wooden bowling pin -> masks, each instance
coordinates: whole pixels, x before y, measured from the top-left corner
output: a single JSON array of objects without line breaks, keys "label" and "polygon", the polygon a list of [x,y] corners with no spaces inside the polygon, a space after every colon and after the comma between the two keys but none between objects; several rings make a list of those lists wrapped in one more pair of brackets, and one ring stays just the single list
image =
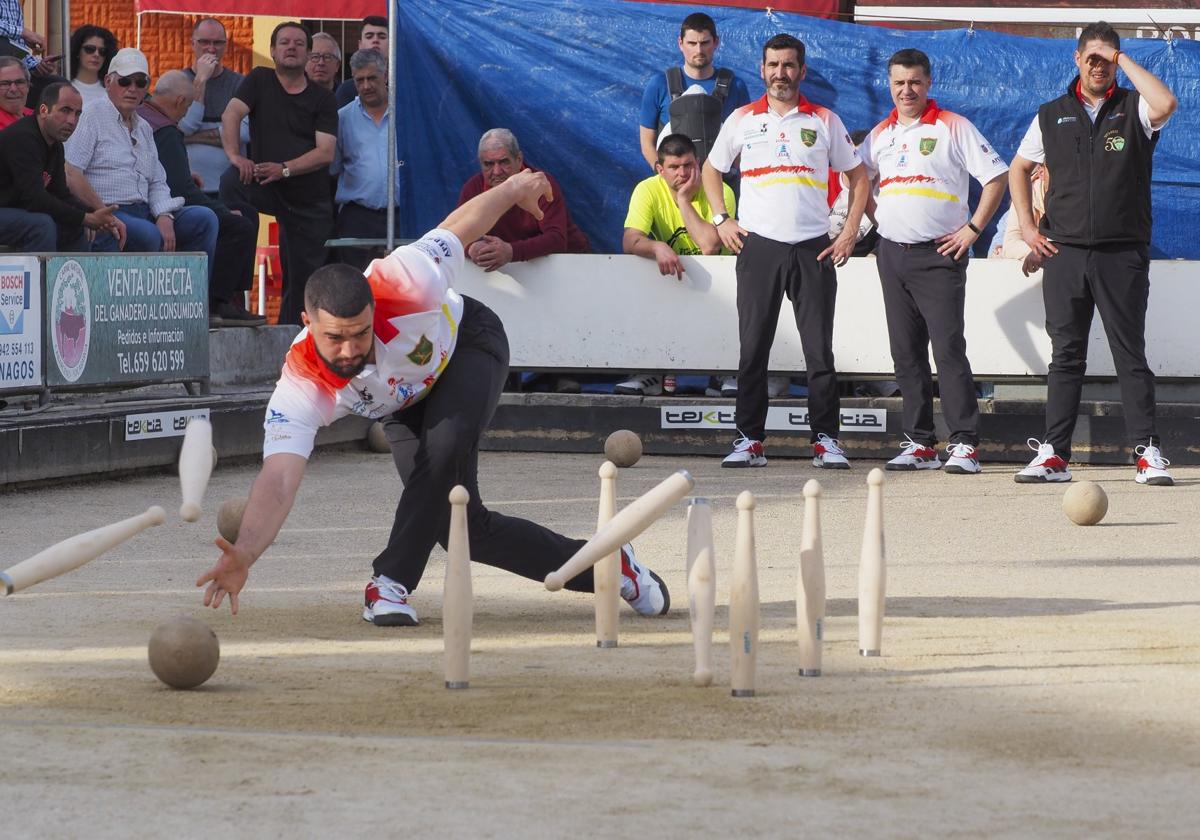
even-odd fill
[{"label": "wooden bowling pin", "polygon": [[603,557],[620,550],[621,546],[635,538],[694,488],[695,481],[686,470],[679,470],[620,511],[582,547],[558,569],[548,574],[545,579],[545,588],[550,591],[558,591],[569,581],[585,570],[592,567]]},{"label": "wooden bowling pin", "polygon": [[712,638],[715,604],[715,564],[711,508],[707,498],[694,498],[688,508],[687,519],[687,575],[690,617],[694,643],[695,657],[694,683],[698,686],[709,686],[713,680],[712,657]]},{"label": "wooden bowling pin", "polygon": [[881,650],[882,626],[885,608],[886,570],[884,534],[883,529],[883,499],[882,488],[885,473],[876,467],[867,475],[868,492],[859,575],[859,626],[860,654],[864,656],[880,656]]},{"label": "wooden bowling pin", "polygon": [[729,614],[729,629],[731,649],[732,697],[753,697],[755,693],[755,678],[760,615],[753,518],[755,499],[750,491],[743,491],[737,498],[738,515]]},{"label": "wooden bowling pin", "polygon": [[65,539],[18,563],[0,574],[0,584],[4,585],[4,595],[9,595],[51,578],[64,574],[85,564],[144,530],[164,523],[167,517],[162,507],[152,506],[142,514]]},{"label": "wooden bowling pin", "polygon": [[[614,648],[618,646],[621,561],[621,551],[619,546],[616,551],[603,557],[594,567],[594,599],[597,641],[597,648]],[[616,513],[616,481],[618,469],[611,461],[605,461],[600,468],[599,475],[601,482],[597,526],[598,532],[604,528]]]},{"label": "wooden bowling pin", "polygon": [[184,521],[191,522],[198,520],[201,514],[203,498],[214,465],[211,424],[201,417],[190,420],[186,429],[178,464],[182,498],[179,514]]},{"label": "wooden bowling pin", "polygon": [[826,590],[820,518],[821,485],[814,478],[805,484],[803,491],[805,502],[803,527],[800,546],[800,558],[797,582],[797,623],[800,663],[799,672],[801,676],[821,676],[823,635],[826,604]]},{"label": "wooden bowling pin", "polygon": [[469,687],[469,660],[473,615],[473,600],[470,567],[470,554],[466,505],[469,501],[469,493],[462,485],[456,485],[449,495],[451,510],[443,600],[444,657],[445,687],[449,689],[465,689]]}]

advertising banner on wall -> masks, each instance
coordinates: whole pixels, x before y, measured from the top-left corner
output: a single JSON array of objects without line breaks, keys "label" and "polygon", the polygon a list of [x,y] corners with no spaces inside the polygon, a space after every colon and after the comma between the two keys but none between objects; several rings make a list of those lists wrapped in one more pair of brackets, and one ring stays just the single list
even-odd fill
[{"label": "advertising banner on wall", "polygon": [[52,386],[90,386],[120,383],[197,380],[209,376],[207,262],[203,254],[167,254],[131,255],[82,255],[49,258],[46,265],[46,382]]},{"label": "advertising banner on wall", "polygon": [[36,257],[8,255],[0,255],[0,391],[17,389],[28,390],[39,388],[43,384],[42,365],[42,309],[40,264]]}]

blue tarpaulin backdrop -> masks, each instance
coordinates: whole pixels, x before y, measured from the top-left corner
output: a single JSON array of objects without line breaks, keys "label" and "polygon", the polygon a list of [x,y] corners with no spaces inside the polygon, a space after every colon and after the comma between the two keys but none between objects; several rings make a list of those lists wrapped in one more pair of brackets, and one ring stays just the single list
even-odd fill
[{"label": "blue tarpaulin backdrop", "polygon": [[[600,0],[428,0],[398,4],[398,152],[406,174],[398,201],[403,233],[414,236],[437,224],[455,204],[461,185],[477,170],[477,140],[486,129],[506,126],[516,134],[529,163],[551,172],[561,184],[572,214],[599,252],[618,252],[630,190],[651,173],[639,153],[637,119],[642,92],[650,77],[681,58],[676,45],[680,20],[691,11],[704,9],[716,20],[721,40],[716,64],[730,67],[745,80],[753,98],[764,91],[758,75],[762,42],[779,31],[795,34],[807,45],[808,75],[800,90],[810,99],[835,110],[850,130],[873,127],[892,107],[886,84],[886,60],[897,49],[916,46],[931,55],[934,75],[933,95],[941,105],[969,117],[1008,160],[1012,157],[1039,104],[1062,94],[1074,73],[1073,42],[961,30],[930,32],[891,30],[798,16],[745,9]],[[1180,99],[1180,107],[1164,131],[1154,156],[1154,255],[1161,257],[1200,259],[1200,44],[1191,41],[1129,40],[1122,48],[1167,83]]]}]

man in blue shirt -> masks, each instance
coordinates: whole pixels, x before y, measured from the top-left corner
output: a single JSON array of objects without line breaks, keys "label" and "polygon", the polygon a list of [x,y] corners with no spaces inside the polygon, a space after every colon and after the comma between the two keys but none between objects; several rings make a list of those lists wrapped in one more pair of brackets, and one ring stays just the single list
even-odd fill
[{"label": "man in blue shirt", "polygon": [[[387,59],[374,49],[360,49],[351,56],[350,65],[358,97],[339,110],[337,146],[331,172],[339,178],[336,195],[337,213],[334,237],[387,238],[388,106]],[[370,250],[357,248],[341,248],[339,260],[364,270],[373,256]]]},{"label": "man in blue shirt", "polygon": [[[681,26],[678,44],[684,60],[682,68],[673,67],[652,77],[644,92],[639,117],[639,138],[641,153],[652,170],[658,161],[657,142],[675,112],[675,123],[667,133],[680,133],[688,135],[696,146],[698,161],[702,163],[722,124],[734,109],[749,102],[750,98],[745,84],[727,69],[717,69],[712,60],[719,43],[715,22],[705,13],[694,13],[685,18]],[[694,100],[686,98],[694,95],[700,97]],[[674,86],[670,77],[675,75]]]}]

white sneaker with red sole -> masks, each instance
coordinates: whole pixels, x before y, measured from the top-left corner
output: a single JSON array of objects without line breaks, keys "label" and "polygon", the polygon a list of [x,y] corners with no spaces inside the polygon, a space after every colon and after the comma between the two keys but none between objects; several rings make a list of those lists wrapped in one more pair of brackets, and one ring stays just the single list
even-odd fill
[{"label": "white sneaker with red sole", "polygon": [[822,433],[818,435],[818,439],[813,445],[814,452],[813,467],[829,469],[850,469],[850,465],[838,440]]},{"label": "white sneaker with red sole", "polygon": [[981,472],[977,448],[967,442],[957,442],[949,445],[946,450],[949,457],[945,464],[945,472],[952,474],[977,474]]},{"label": "white sneaker with red sole", "polygon": [[645,616],[657,616],[666,614],[669,609],[670,601],[668,589],[660,577],[654,572],[636,561],[632,544],[626,543],[621,550],[621,597],[639,614]]},{"label": "white sneaker with red sole", "polygon": [[1155,486],[1174,486],[1174,481],[1166,468],[1171,462],[1163,457],[1159,448],[1152,443],[1134,448],[1138,458],[1135,481],[1140,484]]},{"label": "white sneaker with red sole", "polygon": [[937,470],[942,466],[937,450],[930,446],[916,442],[906,435],[906,441],[903,445],[900,453],[886,463],[885,469],[891,471]]},{"label": "white sneaker with red sole", "polygon": [[1070,482],[1072,478],[1067,462],[1055,453],[1054,448],[1051,444],[1041,442],[1033,438],[1028,438],[1027,445],[1038,453],[1031,462],[1014,476],[1014,480],[1018,483]]},{"label": "white sneaker with red sole", "polygon": [[385,576],[381,575],[372,578],[371,582],[366,586],[364,596],[365,604],[362,616],[364,620],[379,626],[417,626],[419,622],[415,610],[408,603],[409,594],[405,586]]},{"label": "white sneaker with red sole", "polygon": [[762,442],[741,436],[734,443],[733,451],[723,460],[722,467],[738,468],[753,467],[764,467],[767,463]]}]

